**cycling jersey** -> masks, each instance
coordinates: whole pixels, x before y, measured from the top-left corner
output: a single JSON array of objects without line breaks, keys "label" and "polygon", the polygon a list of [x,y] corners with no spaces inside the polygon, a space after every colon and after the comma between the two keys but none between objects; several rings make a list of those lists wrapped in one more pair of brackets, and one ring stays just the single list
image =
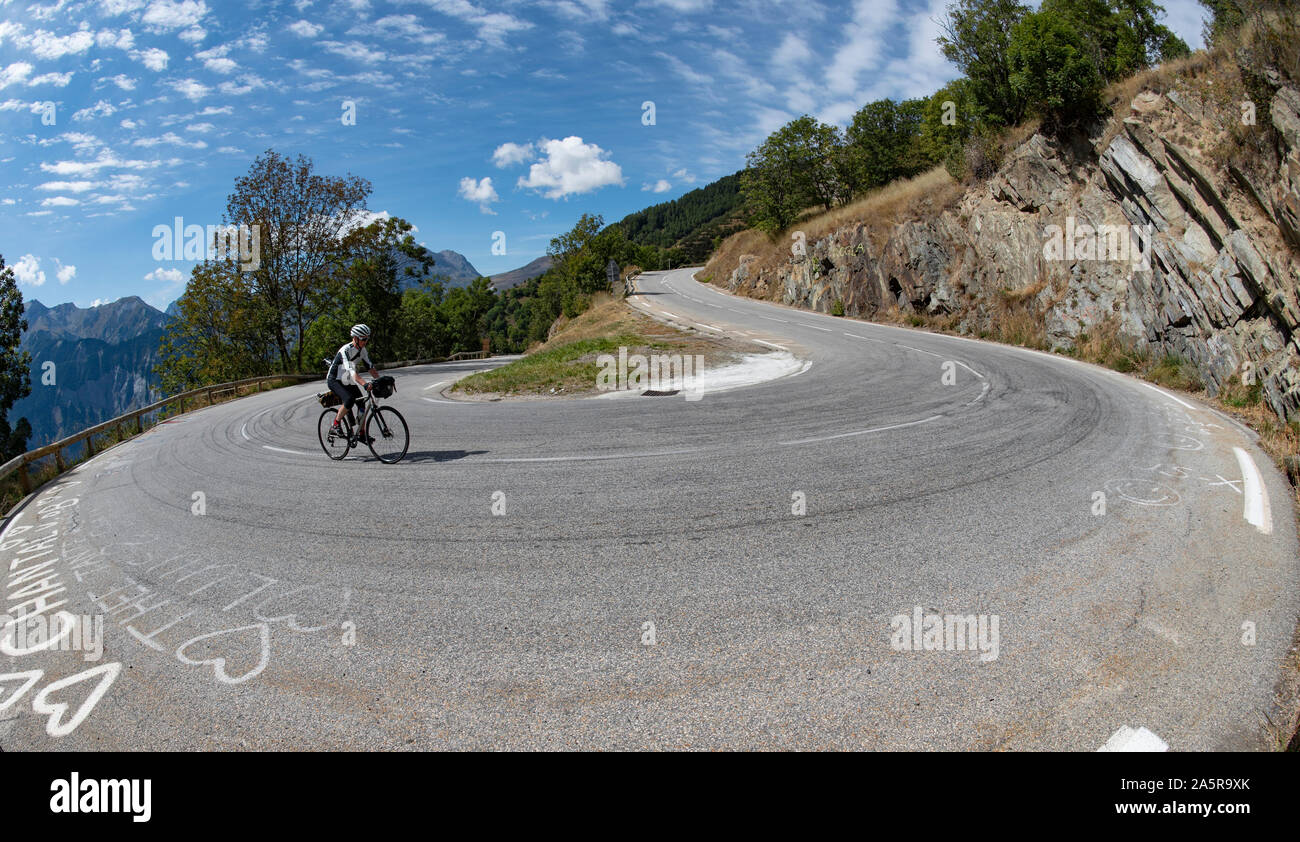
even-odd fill
[{"label": "cycling jersey", "polygon": [[366,348],[359,348],[350,342],[340,348],[333,360],[327,375],[327,380],[339,380],[345,384],[356,383],[359,387],[363,383],[358,376],[356,363],[359,359],[364,362],[366,371],[374,368]]}]

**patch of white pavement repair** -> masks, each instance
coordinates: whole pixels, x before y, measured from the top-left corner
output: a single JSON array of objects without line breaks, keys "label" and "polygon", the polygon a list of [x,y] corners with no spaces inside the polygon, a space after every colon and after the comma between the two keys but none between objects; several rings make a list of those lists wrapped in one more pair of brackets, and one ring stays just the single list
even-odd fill
[{"label": "patch of white pavement repair", "polygon": [[[747,354],[738,362],[717,368],[705,369],[691,377],[688,389],[679,372],[675,372],[667,383],[658,384],[656,388],[663,391],[678,390],[693,396],[700,396],[759,384],[790,376],[796,376],[808,370],[812,363],[798,359],[786,349],[781,348],[779,353]],[[611,399],[642,396],[639,390],[624,390],[606,392],[598,397],[604,399]]]},{"label": "patch of white pavement repair", "polygon": [[1159,737],[1145,727],[1134,729],[1128,726],[1121,726],[1097,752],[1165,752],[1169,750],[1169,746]]}]

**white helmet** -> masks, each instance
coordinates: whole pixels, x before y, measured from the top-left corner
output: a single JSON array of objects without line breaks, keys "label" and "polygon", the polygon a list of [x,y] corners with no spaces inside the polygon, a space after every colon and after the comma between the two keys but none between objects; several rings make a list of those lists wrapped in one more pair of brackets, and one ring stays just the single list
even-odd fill
[{"label": "white helmet", "polygon": [[352,337],[367,339],[371,337],[371,330],[366,324],[357,324],[352,327],[351,332]]}]

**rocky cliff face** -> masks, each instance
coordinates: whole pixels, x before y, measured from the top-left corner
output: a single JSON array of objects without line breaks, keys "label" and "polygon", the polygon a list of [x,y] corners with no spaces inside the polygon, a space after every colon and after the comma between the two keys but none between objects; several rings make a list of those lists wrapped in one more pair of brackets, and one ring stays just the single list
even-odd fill
[{"label": "rocky cliff face", "polygon": [[1281,86],[1265,112],[1282,140],[1272,162],[1215,164],[1216,147],[1243,117],[1238,102],[1216,107],[1194,89],[1175,86],[1163,94],[1145,90],[1096,137],[1069,147],[1036,134],[1011,152],[990,181],[971,187],[954,210],[882,228],[866,222],[837,229],[775,267],[758,271],[754,256],[745,256],[720,279],[733,289],[827,312],[839,301],[847,315],[871,318],[891,307],[914,313],[952,314],[960,331],[982,333],[1008,299],[1023,302],[1040,322],[1048,346],[1069,349],[1082,333],[1108,322],[1122,335],[1153,352],[1174,354],[1194,364],[1212,395],[1235,374],[1257,377],[1267,401],[1282,418],[1300,418],[1300,166],[1300,90]]}]

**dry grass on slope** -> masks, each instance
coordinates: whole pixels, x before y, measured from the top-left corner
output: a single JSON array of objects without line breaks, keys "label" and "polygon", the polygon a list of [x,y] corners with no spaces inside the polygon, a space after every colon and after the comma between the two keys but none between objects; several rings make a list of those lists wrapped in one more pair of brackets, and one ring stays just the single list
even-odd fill
[{"label": "dry grass on slope", "polygon": [[707,263],[700,279],[724,286],[739,263],[742,255],[754,255],[757,259],[751,267],[751,277],[764,270],[773,271],[789,257],[793,233],[803,232],[810,250],[815,242],[839,229],[858,224],[868,225],[874,245],[881,249],[893,226],[905,221],[936,215],[955,206],[964,194],[964,187],[953,179],[943,167],[937,167],[910,179],[896,181],[870,192],[850,204],[816,215],[807,215],[788,229],[773,237],[753,229],[738,232],[725,240]]}]

